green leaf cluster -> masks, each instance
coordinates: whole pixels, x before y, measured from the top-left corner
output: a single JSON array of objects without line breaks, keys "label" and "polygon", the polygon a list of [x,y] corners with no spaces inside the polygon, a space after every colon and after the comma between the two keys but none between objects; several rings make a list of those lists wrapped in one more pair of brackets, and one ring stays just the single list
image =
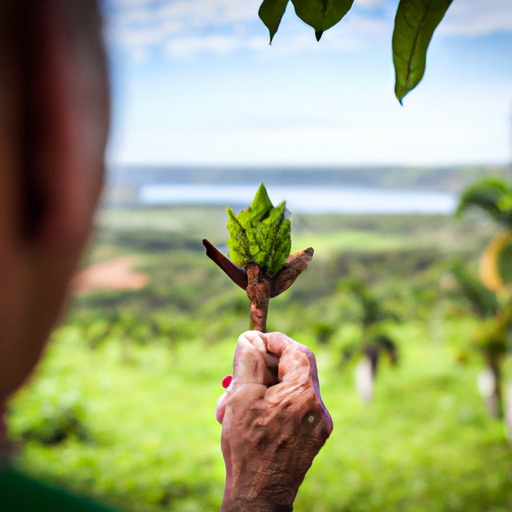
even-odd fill
[{"label": "green leaf cluster", "polygon": [[[296,13],[299,18],[314,29],[317,41],[320,39],[324,31],[337,24],[351,8],[354,0],[291,0]],[[259,12],[260,18],[269,29],[271,42],[278,28],[287,6],[289,0],[264,0],[260,7]]]},{"label": "green leaf cluster", "polygon": [[237,266],[244,267],[254,262],[271,274],[277,272],[285,263],[290,253],[291,247],[291,224],[285,215],[286,202],[282,202],[278,206],[274,207],[269,198],[265,187],[262,182],[254,199],[249,207],[236,215],[232,209],[228,206],[227,211],[229,217],[227,226],[230,237],[227,242],[230,252],[230,258]]},{"label": "green leaf cluster", "polygon": [[[395,69],[395,94],[400,103],[406,94],[416,87],[423,77],[425,71],[427,50],[434,32],[453,0],[400,0],[397,9],[392,40],[393,61]],[[351,8],[354,0],[263,0],[259,10],[260,18],[269,30],[271,43],[276,33],[289,1],[293,4],[296,13],[299,18],[314,29],[316,38],[319,41],[324,31],[337,24],[348,12]]]}]

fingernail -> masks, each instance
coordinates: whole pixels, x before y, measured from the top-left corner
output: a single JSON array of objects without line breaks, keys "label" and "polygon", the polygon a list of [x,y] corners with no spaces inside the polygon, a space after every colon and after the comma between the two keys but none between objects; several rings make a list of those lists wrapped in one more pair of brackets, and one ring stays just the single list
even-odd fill
[{"label": "fingernail", "polygon": [[226,375],[222,380],[222,384],[223,388],[227,389],[231,383],[233,378],[232,375]]}]

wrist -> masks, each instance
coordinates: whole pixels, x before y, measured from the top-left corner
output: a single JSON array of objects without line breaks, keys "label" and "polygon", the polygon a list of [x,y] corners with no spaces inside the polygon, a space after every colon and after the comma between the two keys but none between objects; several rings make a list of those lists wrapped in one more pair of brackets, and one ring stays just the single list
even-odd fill
[{"label": "wrist", "polygon": [[292,512],[297,489],[293,490],[291,485],[287,485],[282,482],[280,486],[277,482],[272,482],[272,477],[268,481],[261,478],[261,473],[257,476],[253,475],[249,478],[240,478],[240,475],[233,480],[229,477],[226,481],[224,496],[221,509],[221,512]]},{"label": "wrist", "polygon": [[262,498],[258,498],[253,500],[239,499],[234,499],[225,496],[222,503],[221,512],[293,512],[293,504],[285,504],[276,502]]}]

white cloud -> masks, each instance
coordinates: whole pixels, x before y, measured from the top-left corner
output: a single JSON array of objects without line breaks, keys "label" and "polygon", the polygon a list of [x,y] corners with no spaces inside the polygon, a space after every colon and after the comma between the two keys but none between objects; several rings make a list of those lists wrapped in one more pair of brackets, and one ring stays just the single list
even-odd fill
[{"label": "white cloud", "polygon": [[[222,54],[248,49],[255,51],[268,50],[268,32],[256,14],[261,0],[184,0],[164,1],[122,0],[107,0],[112,7],[107,18],[107,37],[112,43],[117,44],[136,57],[162,47],[170,58],[192,58],[202,52]],[[386,21],[361,15],[361,10],[352,12],[343,21],[343,25],[326,32],[321,43],[316,45],[312,29],[296,18],[291,4],[274,43],[274,51],[265,57],[271,58],[285,54],[356,51],[366,46],[365,39],[388,34]],[[383,6],[383,0],[359,0],[363,10]]]},{"label": "white cloud", "polygon": [[255,21],[258,7],[258,0],[253,0],[241,2],[230,0],[183,0],[147,2],[128,0],[107,0],[112,7],[108,10],[107,23],[112,29],[114,37],[126,30],[131,33],[150,32],[156,31],[159,43],[166,43],[165,37],[170,33],[164,29],[167,25],[171,28],[170,34],[178,24],[183,32],[193,30],[220,27],[226,28],[234,23]]},{"label": "white cloud", "polygon": [[145,48],[141,47],[137,48],[134,48],[132,52],[131,51],[131,56],[134,62],[142,62],[147,61],[147,60],[150,56],[150,52]]},{"label": "white cloud", "polygon": [[356,5],[363,8],[368,9],[372,9],[385,8],[387,5],[385,1],[386,0],[356,0]]},{"label": "white cloud", "polygon": [[451,5],[444,19],[439,28],[439,33],[450,35],[472,36],[487,35],[499,32],[512,32],[512,2],[509,0],[455,0]]},{"label": "white cloud", "polygon": [[117,42],[130,49],[137,47],[141,47],[159,44],[161,44],[170,36],[184,32],[179,22],[172,22],[170,21],[157,27],[127,30],[125,29],[112,30],[110,34]]},{"label": "white cloud", "polygon": [[175,0],[171,2],[164,2],[160,7],[155,10],[155,15],[159,18],[178,17],[190,20],[193,25],[199,26],[225,24],[241,20],[252,20],[258,8],[258,0],[251,0],[242,2],[231,0]]},{"label": "white cloud", "polygon": [[146,6],[152,3],[152,0],[122,0],[122,3],[124,7],[130,7],[137,8]]},{"label": "white cloud", "polygon": [[[104,0],[109,6],[107,20],[107,35],[110,41],[119,45],[131,54],[134,60],[148,54],[156,48],[161,48],[169,58],[194,58],[198,53],[205,52],[223,54],[249,49],[257,52],[267,46],[262,41],[268,35],[257,15],[260,0]],[[275,49],[270,58],[284,54],[358,51],[375,43],[375,38],[389,41],[396,4],[385,0],[356,0],[353,9],[338,26],[326,32],[320,45],[315,44],[311,30],[295,17],[291,3],[284,18],[274,44]],[[455,36],[474,36],[491,34],[499,31],[512,32],[512,0],[454,0],[439,28],[439,34]],[[380,17],[375,17],[375,10],[381,10]]]},{"label": "white cloud", "polygon": [[175,38],[166,43],[165,48],[167,54],[176,58],[186,58],[194,56],[201,52],[207,52],[219,54],[226,54],[240,47],[240,42],[238,38],[233,36],[212,35],[204,37],[185,37]]},{"label": "white cloud", "polygon": [[163,49],[166,55],[172,58],[191,58],[201,52],[225,54],[241,48],[254,47],[254,40],[250,44],[241,40],[238,34],[247,32],[245,25],[250,21],[256,21],[257,0],[240,2],[231,0],[180,0],[168,1],[122,0],[105,0],[110,8],[107,10],[107,37],[110,42],[123,48],[134,61],[140,61],[142,56],[146,57],[157,48]]}]

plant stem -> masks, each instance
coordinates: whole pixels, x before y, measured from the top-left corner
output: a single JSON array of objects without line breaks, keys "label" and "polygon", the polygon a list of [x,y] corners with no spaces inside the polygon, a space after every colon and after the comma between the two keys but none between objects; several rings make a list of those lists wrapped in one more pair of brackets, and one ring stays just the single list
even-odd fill
[{"label": "plant stem", "polygon": [[246,268],[248,280],[247,295],[251,301],[250,308],[250,318],[249,329],[255,330],[265,333],[267,328],[266,324],[271,293],[271,279],[261,267],[255,263],[251,263]]}]

